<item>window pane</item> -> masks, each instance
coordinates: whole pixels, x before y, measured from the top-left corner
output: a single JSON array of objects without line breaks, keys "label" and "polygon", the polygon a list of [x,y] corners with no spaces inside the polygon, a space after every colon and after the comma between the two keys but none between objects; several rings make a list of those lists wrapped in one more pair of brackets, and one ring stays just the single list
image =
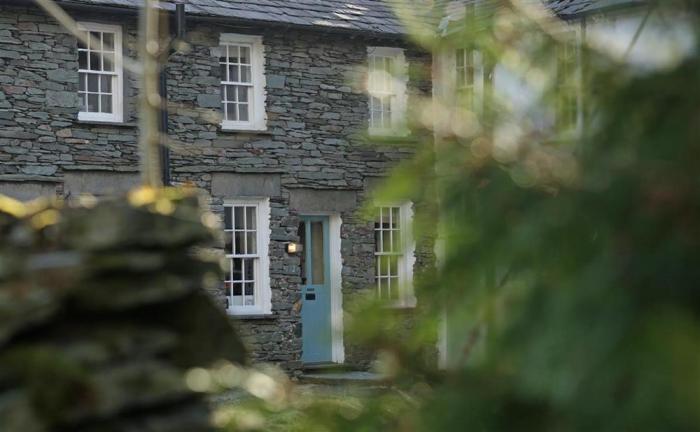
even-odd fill
[{"label": "window pane", "polygon": [[457,72],[457,88],[464,88],[466,84],[465,77],[464,69],[458,69]]},{"label": "window pane", "polygon": [[382,233],[382,248],[381,252],[393,252],[392,247],[391,237],[390,233],[393,232],[390,230],[384,230],[380,233]]},{"label": "window pane", "polygon": [[100,92],[105,93],[112,93],[112,76],[110,75],[103,75],[101,76],[100,77]]},{"label": "window pane", "polygon": [[[241,296],[242,294],[242,284],[240,283],[234,283],[233,286],[233,295],[236,296]],[[239,305],[243,303],[238,303]]]},{"label": "window pane", "polygon": [[238,57],[239,47],[235,45],[230,45],[229,47],[228,45],[228,50],[229,62],[232,63],[238,63]]},{"label": "window pane", "polygon": [[233,232],[226,232],[224,233],[225,243],[225,248],[224,253],[227,254],[233,254]]},{"label": "window pane", "polygon": [[245,232],[241,231],[236,231],[234,234],[234,254],[244,254],[246,253],[245,248]]},{"label": "window pane", "polygon": [[324,270],[325,266],[323,245],[324,241],[323,222],[311,222],[311,238],[312,280],[312,284],[324,284]]},{"label": "window pane", "polygon": [[380,278],[378,281],[379,295],[381,299],[385,299],[388,298],[388,279],[384,278]]},{"label": "window pane", "polygon": [[101,48],[101,36],[100,32],[90,32],[90,35],[89,46],[91,50],[100,50]]},{"label": "window pane", "polygon": [[237,100],[241,102],[248,102],[249,98],[249,94],[248,94],[250,87],[246,86],[237,86],[237,95],[238,99]]},{"label": "window pane", "polygon": [[79,91],[82,92],[86,91],[87,83],[87,74],[83,73],[79,73]]},{"label": "window pane", "polygon": [[401,253],[401,231],[399,230],[393,230],[392,233],[392,251],[396,253]]},{"label": "window pane", "polygon": [[234,209],[234,228],[237,229],[244,229],[244,207],[240,206],[235,206]]},{"label": "window pane", "polygon": [[245,286],[245,305],[248,306],[254,306],[255,302],[254,301],[254,283],[247,283]]},{"label": "window pane", "polygon": [[237,100],[236,95],[236,86],[225,86],[225,93],[226,101],[235,101]]},{"label": "window pane", "polygon": [[97,71],[101,70],[100,57],[101,57],[99,53],[94,51],[90,51],[89,54],[89,62],[90,66],[89,69]]},{"label": "window pane", "polygon": [[221,80],[224,81],[229,81],[228,77],[227,70],[228,69],[226,64],[221,64],[220,66]]},{"label": "window pane", "polygon": [[235,258],[231,261],[233,261],[232,280],[235,281],[241,281],[243,280],[243,276],[242,271],[243,271],[242,266],[243,259],[239,258]]},{"label": "window pane", "polygon": [[465,49],[458,49],[456,52],[456,63],[458,68],[462,67],[464,66],[465,56]]},{"label": "window pane", "polygon": [[247,241],[247,253],[250,254],[256,254],[257,252],[256,237],[256,233],[254,232],[248,232],[246,233]]},{"label": "window pane", "polygon": [[399,295],[399,282],[398,277],[394,277],[389,279],[390,299],[394,300],[398,299]]},{"label": "window pane", "polygon": [[103,33],[103,50],[108,51],[113,51],[114,49],[114,34],[112,33]]},{"label": "window pane", "polygon": [[82,112],[86,112],[87,110],[87,94],[83,94],[85,93],[79,95],[80,103],[80,111]]},{"label": "window pane", "polygon": [[251,66],[241,66],[241,76],[240,80],[241,82],[250,83],[251,81]]},{"label": "window pane", "polygon": [[87,88],[89,92],[98,92],[99,90],[98,86],[99,82],[99,75],[95,74],[87,74],[87,82],[88,86]]},{"label": "window pane", "polygon": [[226,118],[228,120],[236,121],[238,120],[236,103],[228,103],[227,105]]},{"label": "window pane", "polygon": [[103,58],[104,63],[103,70],[105,71],[114,71],[114,59],[115,54],[113,53],[107,53],[103,55]]},{"label": "window pane", "polygon": [[79,51],[78,53],[79,67],[81,69],[87,69],[88,60],[87,59],[88,55],[88,51]]},{"label": "window pane", "polygon": [[392,213],[392,224],[393,228],[397,229],[400,228],[400,208],[398,207],[394,207],[391,209]]},{"label": "window pane", "polygon": [[[78,49],[87,49],[87,47],[83,41],[79,39],[78,38],[77,45]],[[85,32],[81,32],[82,35],[87,35],[87,33]]]},{"label": "window pane", "polygon": [[232,264],[231,260],[228,260],[224,277],[224,280],[227,282],[232,280],[232,268],[233,264]]},{"label": "window pane", "polygon": [[389,229],[390,227],[390,216],[391,218],[390,208],[386,207],[385,207],[381,209],[381,228],[384,229]]},{"label": "window pane", "polygon": [[[253,282],[249,282],[245,284],[245,295],[248,296],[253,296],[254,294],[254,284]],[[252,305],[253,303],[252,304],[253,299],[247,299],[246,301],[246,305]],[[250,303],[247,302],[250,301]]]},{"label": "window pane", "polygon": [[224,228],[227,229],[232,229],[232,208],[230,207],[224,207]]},{"label": "window pane", "polygon": [[249,121],[249,105],[247,104],[239,104],[238,107],[239,121]]},{"label": "window pane", "polygon": [[231,65],[230,64],[229,69],[228,81],[233,82],[238,82],[239,80],[239,75],[238,70],[239,66],[237,65]]},{"label": "window pane", "polygon": [[257,207],[249,206],[245,208],[246,212],[246,220],[247,218],[246,225],[248,230],[255,230],[256,228],[256,208]]},{"label": "window pane", "polygon": [[112,100],[112,96],[110,95],[102,95],[101,98],[101,112],[106,113],[112,113],[113,111]]},{"label": "window pane", "polygon": [[98,94],[88,94],[88,101],[87,112],[98,112],[99,96]]},{"label": "window pane", "polygon": [[240,47],[240,63],[243,64],[250,64],[250,48],[248,47]]},{"label": "window pane", "polygon": [[381,252],[381,245],[382,247],[381,240],[381,231],[377,228],[377,224],[375,222],[375,229],[374,233],[375,237],[375,252]]},{"label": "window pane", "polygon": [[389,256],[387,262],[388,260],[388,274],[391,276],[398,276],[398,257],[396,256]]},{"label": "window pane", "polygon": [[[249,282],[245,284],[245,293],[246,297],[251,297],[255,291],[255,283],[253,282]],[[253,300],[252,298],[250,299],[246,299],[246,306],[249,306],[253,304]]]},{"label": "window pane", "polygon": [[244,262],[244,280],[249,281],[254,281],[256,278],[254,272],[254,259],[245,259]]}]

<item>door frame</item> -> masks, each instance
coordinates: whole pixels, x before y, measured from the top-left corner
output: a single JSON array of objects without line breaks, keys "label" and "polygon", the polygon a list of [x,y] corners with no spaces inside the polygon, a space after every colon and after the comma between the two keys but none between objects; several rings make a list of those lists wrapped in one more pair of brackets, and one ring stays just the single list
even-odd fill
[{"label": "door frame", "polygon": [[328,217],[329,254],[330,286],[331,302],[330,300],[331,326],[331,362],[341,364],[345,361],[344,338],[343,308],[342,289],[342,268],[343,266],[341,248],[341,235],[342,219],[339,213],[325,212],[299,212],[300,219],[306,216],[312,217],[317,216],[323,216]]}]

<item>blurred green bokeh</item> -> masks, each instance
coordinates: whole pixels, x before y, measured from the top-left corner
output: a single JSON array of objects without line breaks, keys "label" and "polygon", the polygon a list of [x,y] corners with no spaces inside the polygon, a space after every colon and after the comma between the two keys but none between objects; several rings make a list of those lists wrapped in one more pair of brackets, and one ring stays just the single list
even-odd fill
[{"label": "blurred green bokeh", "polygon": [[[663,38],[680,34],[690,48],[651,53],[648,63],[631,49],[611,50],[617,41],[591,38],[579,45],[566,24],[544,13],[538,2],[502,1],[466,14],[459,30],[437,37],[417,28],[416,40],[435,54],[461,48],[479,51],[487,82],[474,110],[475,94],[465,98],[438,98],[413,107],[413,131],[437,136],[416,145],[417,157],[397,168],[379,195],[383,198],[414,201],[416,208],[415,238],[438,236],[439,266],[417,277],[417,322],[405,339],[396,338],[394,318],[378,305],[364,305],[355,312],[355,338],[378,350],[380,367],[396,379],[394,387],[373,397],[313,399],[272,409],[264,400],[258,401],[264,419],[285,419],[281,430],[328,431],[428,431],[449,430],[502,431],[700,431],[700,176],[700,58],[697,53],[699,4],[695,1],[651,2],[632,11],[640,17],[637,33],[647,32],[663,47]],[[520,83],[515,93],[534,89],[525,110],[513,103],[512,94],[487,87],[499,67]],[[439,369],[430,353],[441,331],[447,352],[446,369]],[[559,71],[574,68],[570,76],[550,72],[554,63]],[[401,15],[410,15],[412,8],[400,8]],[[232,421],[231,430],[246,429]],[[656,53],[667,59],[655,63]]]}]

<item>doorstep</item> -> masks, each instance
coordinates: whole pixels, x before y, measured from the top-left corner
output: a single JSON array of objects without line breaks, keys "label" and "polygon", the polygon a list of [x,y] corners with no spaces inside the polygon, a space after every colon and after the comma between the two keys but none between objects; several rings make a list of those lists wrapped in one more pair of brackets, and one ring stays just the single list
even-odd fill
[{"label": "doorstep", "polygon": [[378,385],[387,384],[388,380],[385,376],[372,372],[365,371],[335,370],[332,369],[327,371],[309,372],[303,373],[299,378],[300,383],[313,384],[340,385],[350,384],[373,385]]}]

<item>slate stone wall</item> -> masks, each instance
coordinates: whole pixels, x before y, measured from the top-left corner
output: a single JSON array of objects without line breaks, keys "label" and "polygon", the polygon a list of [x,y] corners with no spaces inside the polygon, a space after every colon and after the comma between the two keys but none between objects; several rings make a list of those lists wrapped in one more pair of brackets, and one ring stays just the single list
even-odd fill
[{"label": "slate stone wall", "polygon": [[[431,145],[430,138],[410,138],[411,145],[399,146],[396,141],[379,146],[366,141],[367,96],[361,91],[368,46],[396,45],[389,42],[307,31],[297,31],[192,21],[187,25],[192,51],[185,55],[174,54],[168,67],[168,92],[173,107],[169,127],[172,150],[172,178],[175,183],[191,182],[212,193],[211,204],[214,211],[220,212],[229,193],[271,196],[271,237],[270,252],[273,317],[238,320],[256,360],[276,362],[291,370],[298,369],[301,346],[300,316],[293,306],[299,299],[299,258],[285,254],[285,243],[297,240],[298,216],[309,209],[290,206],[290,197],[322,191],[344,191],[336,201],[321,200],[316,211],[339,212],[342,218],[343,296],[369,289],[374,281],[373,224],[362,219],[355,213],[367,197],[367,180],[384,176],[393,165],[413,154],[413,145]],[[89,192],[90,185],[104,185],[94,177],[120,174],[118,185],[129,186],[138,169],[136,140],[135,105],[138,84],[129,73],[125,73],[125,124],[117,125],[77,122],[77,41],[37,9],[0,6],[0,190],[42,191],[55,190],[57,194],[75,193],[81,184]],[[267,128],[266,133],[223,132],[211,118],[219,109],[220,80],[218,58],[214,52],[221,33],[262,33],[266,52]],[[406,55],[411,69],[410,98],[430,95],[430,59],[425,54],[409,48]],[[123,25],[125,55],[136,56],[136,22],[134,17],[105,16],[73,13],[80,20]],[[346,363],[366,366],[371,356],[346,345]],[[431,265],[432,253],[420,252],[417,266]],[[422,251],[432,250],[429,243],[418,248]],[[232,182],[239,184],[233,189],[225,187]]]}]

